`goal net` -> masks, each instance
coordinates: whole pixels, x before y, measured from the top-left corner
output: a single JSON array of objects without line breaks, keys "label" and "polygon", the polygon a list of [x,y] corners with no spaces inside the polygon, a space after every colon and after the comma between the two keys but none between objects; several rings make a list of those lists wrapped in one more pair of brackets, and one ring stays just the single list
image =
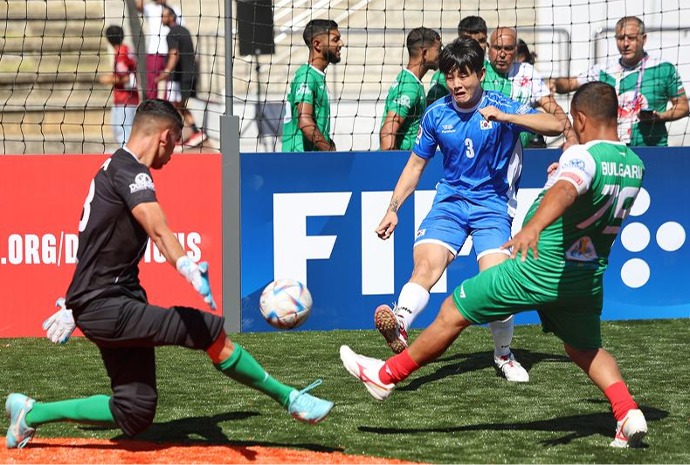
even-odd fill
[{"label": "goal net", "polygon": [[[345,43],[341,63],[330,65],[325,72],[331,103],[331,132],[339,150],[379,150],[378,135],[387,91],[408,58],[404,42],[410,30],[421,25],[438,30],[445,44],[456,38],[458,21],[469,14],[484,18],[490,31],[497,26],[517,27],[518,34],[536,55],[535,67],[544,78],[574,76],[596,64],[620,56],[614,37],[614,25],[621,16],[638,16],[647,26],[646,52],[676,66],[687,90],[690,86],[690,46],[688,41],[690,4],[679,0],[508,0],[504,1],[342,0],[235,0],[227,10],[226,0],[168,0],[192,35],[198,67],[197,94],[187,105],[197,124],[210,138],[196,148],[180,147],[185,151],[214,151],[220,148],[220,117],[226,110],[226,102],[232,102],[232,112],[240,118],[240,150],[244,152],[281,151],[281,116],[289,84],[297,68],[307,61],[308,51],[301,37],[305,24],[313,18],[336,20]],[[114,56],[104,34],[110,24],[124,29],[125,42],[138,57],[138,85],[146,81],[147,41],[152,32],[134,0],[6,0],[0,7],[0,16],[4,16],[4,34],[0,58],[1,152],[7,154],[38,153],[101,153],[117,147],[111,126],[112,86],[100,84],[99,75],[112,72]],[[668,124],[670,145],[690,145],[688,117]],[[225,57],[226,25],[230,20],[233,30],[232,57]],[[556,99],[567,112],[569,96],[564,94]],[[422,78],[427,90],[432,72]],[[161,82],[158,95],[165,96],[165,82]],[[556,138],[547,140],[551,146],[561,145]],[[157,0],[140,0],[144,5]]]}]

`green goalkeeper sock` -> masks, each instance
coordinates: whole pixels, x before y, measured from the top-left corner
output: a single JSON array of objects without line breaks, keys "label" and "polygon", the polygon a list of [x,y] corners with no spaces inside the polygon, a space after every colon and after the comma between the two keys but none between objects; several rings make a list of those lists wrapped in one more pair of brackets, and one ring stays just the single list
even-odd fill
[{"label": "green goalkeeper sock", "polygon": [[283,384],[272,378],[256,360],[246,351],[239,345],[235,343],[235,348],[231,356],[227,359],[213,366],[227,376],[241,383],[263,392],[275,400],[281,405],[286,408],[288,407],[290,393],[295,389]]},{"label": "green goalkeeper sock", "polygon": [[110,396],[102,395],[97,395],[86,398],[69,400],[54,402],[35,402],[31,410],[26,416],[25,420],[28,426],[33,427],[46,423],[58,421],[71,421],[94,424],[114,423],[115,421],[109,406]]}]

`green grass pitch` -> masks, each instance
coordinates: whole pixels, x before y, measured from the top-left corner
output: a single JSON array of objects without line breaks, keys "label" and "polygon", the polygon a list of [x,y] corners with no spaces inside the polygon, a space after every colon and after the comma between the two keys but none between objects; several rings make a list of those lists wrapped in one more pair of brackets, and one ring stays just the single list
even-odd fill
[{"label": "green grass pitch", "polygon": [[[391,355],[376,331],[291,332],[234,334],[230,337],[251,352],[276,378],[300,388],[321,377],[325,382],[312,393],[336,401],[335,409],[323,423],[315,426],[297,423],[272,400],[224,377],[212,367],[204,353],[169,347],[158,349],[159,406],[154,425],[137,439],[159,442],[205,442],[211,444],[258,445],[341,452],[437,463],[690,463],[690,370],[684,361],[690,347],[690,326],[687,319],[605,322],[602,327],[605,346],[617,359],[628,387],[647,417],[649,429],[644,448],[624,450],[608,448],[615,426],[606,398],[566,356],[558,338],[542,334],[538,325],[517,326],[512,348],[532,377],[528,384],[511,384],[497,376],[492,364],[492,342],[487,328],[470,327],[438,361],[426,366],[399,385],[393,396],[381,404],[370,397],[364,387],[344,370],[338,356],[339,345],[347,344],[360,353],[381,358]],[[109,393],[109,383],[95,346],[83,338],[72,339],[66,346],[56,346],[43,339],[0,339],[0,395],[21,391],[39,400],[47,401]],[[55,422],[38,428],[39,437],[80,437],[109,439],[122,437],[118,429]]]}]

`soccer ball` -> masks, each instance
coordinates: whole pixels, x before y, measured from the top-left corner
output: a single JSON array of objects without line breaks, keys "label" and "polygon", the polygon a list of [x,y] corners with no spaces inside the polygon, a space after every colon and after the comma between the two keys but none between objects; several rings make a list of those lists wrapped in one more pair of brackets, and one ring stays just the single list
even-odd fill
[{"label": "soccer ball", "polygon": [[290,329],[298,327],[305,322],[311,312],[312,302],[312,297],[309,291],[305,285],[298,281],[293,279],[279,279],[270,283],[262,292],[259,305],[262,315],[270,325],[278,329]]}]

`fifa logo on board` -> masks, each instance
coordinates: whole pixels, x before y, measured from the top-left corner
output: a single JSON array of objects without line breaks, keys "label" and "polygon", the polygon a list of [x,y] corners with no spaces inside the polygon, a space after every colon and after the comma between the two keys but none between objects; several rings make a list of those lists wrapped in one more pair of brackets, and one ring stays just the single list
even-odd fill
[{"label": "fifa logo on board", "polygon": [[[635,253],[641,252],[651,245],[651,233],[648,227],[641,222],[630,219],[628,224],[623,228],[620,234],[620,242],[627,251]],[[686,232],[682,225],[675,221],[666,221],[657,228],[655,236],[657,244],[661,249],[667,252],[674,252],[678,250],[685,244]],[[621,268],[620,275],[624,284],[631,288],[639,288],[647,284],[651,276],[651,269],[648,263],[640,258],[633,258],[626,261]],[[649,209],[651,202],[651,197],[646,189],[641,188],[630,212],[630,217],[637,217],[642,215]]]}]

